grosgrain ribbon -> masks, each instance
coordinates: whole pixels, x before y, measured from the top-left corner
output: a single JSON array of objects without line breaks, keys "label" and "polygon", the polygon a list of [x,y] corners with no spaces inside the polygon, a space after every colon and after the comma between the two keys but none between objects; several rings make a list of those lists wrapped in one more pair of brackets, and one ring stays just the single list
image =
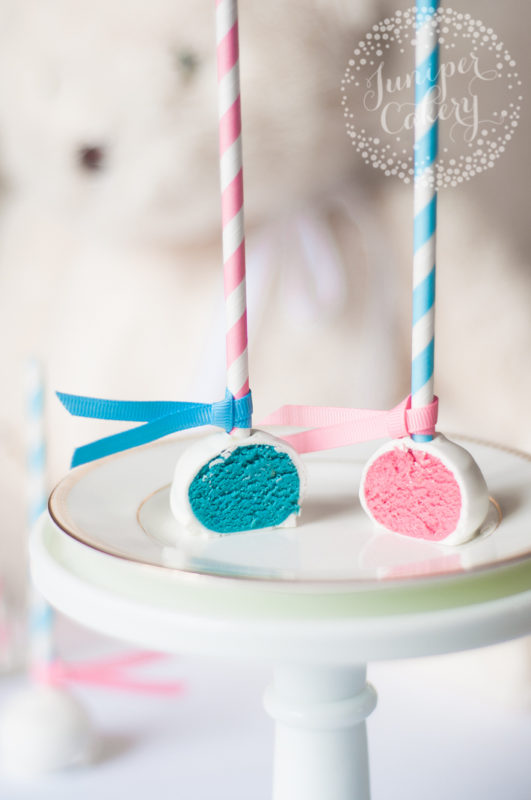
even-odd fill
[{"label": "grosgrain ribbon", "polygon": [[93,398],[56,392],[57,396],[66,409],[74,416],[108,420],[145,422],[145,424],[101,439],[76,449],[73,455],[71,465],[73,467],[128,449],[153,441],[175,432],[187,429],[209,425],[213,425],[229,432],[235,428],[247,428],[251,427],[252,399],[250,390],[244,397],[236,400],[228,390],[223,400],[210,404],[185,402],[133,401],[124,401]]},{"label": "grosgrain ribbon", "polygon": [[436,396],[431,404],[420,408],[411,409],[411,395],[391,410],[350,409],[346,408],[287,405],[281,407],[261,421],[263,425],[288,425],[304,427],[314,425],[320,427],[281,437],[299,453],[304,453],[341,447],[365,441],[388,437],[395,439],[417,434],[434,435],[438,412],[438,400]]},{"label": "grosgrain ribbon", "polygon": [[182,691],[184,685],[179,682],[169,682],[153,680],[137,680],[129,677],[126,671],[129,667],[150,663],[164,657],[164,655],[150,652],[139,652],[100,661],[69,663],[58,660],[48,663],[43,662],[34,666],[32,670],[32,677],[37,683],[58,687],[73,683],[88,684],[123,690],[153,694],[173,695]]}]

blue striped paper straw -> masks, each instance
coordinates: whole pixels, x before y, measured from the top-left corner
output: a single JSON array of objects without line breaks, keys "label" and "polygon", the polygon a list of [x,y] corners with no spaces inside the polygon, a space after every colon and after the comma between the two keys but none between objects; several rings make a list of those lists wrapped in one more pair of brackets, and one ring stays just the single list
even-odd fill
[{"label": "blue striped paper straw", "polygon": [[[41,367],[38,361],[32,359],[26,363],[27,450],[27,480],[28,526],[32,529],[47,505],[46,453],[44,384]],[[55,658],[53,635],[54,613],[51,607],[37,590],[28,574],[29,626],[29,668],[41,667],[51,663]]]},{"label": "blue striped paper straw", "polygon": [[[430,404],[433,399],[435,283],[437,202],[436,167],[438,152],[438,96],[439,48],[437,18],[438,0],[434,0],[428,5],[420,0],[416,2],[416,70],[415,95],[414,195],[414,254],[413,277],[412,358],[412,380],[411,384],[412,408],[421,407]],[[432,437],[428,435],[413,435],[414,441],[429,441]]]}]

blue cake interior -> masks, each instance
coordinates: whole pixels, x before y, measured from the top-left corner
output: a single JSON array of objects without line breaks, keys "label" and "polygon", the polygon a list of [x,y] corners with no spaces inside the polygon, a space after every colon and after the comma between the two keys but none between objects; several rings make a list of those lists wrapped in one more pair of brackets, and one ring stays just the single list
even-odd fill
[{"label": "blue cake interior", "polygon": [[193,480],[189,488],[189,499],[192,510],[199,521],[208,529],[221,534],[278,526],[292,514],[299,512],[300,482],[298,471],[290,456],[271,445],[258,444],[242,446],[215,457],[202,467]]}]

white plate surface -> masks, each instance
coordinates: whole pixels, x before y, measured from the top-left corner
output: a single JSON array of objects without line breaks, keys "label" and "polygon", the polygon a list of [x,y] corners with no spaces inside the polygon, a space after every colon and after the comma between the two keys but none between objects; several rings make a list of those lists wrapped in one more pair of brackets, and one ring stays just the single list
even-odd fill
[{"label": "white plate surface", "polygon": [[308,470],[308,490],[298,528],[253,532],[173,545],[181,533],[168,505],[169,486],[178,456],[193,440],[187,435],[133,450],[73,470],[52,493],[49,510],[55,523],[71,536],[100,551],[126,559],[165,568],[210,575],[304,583],[346,583],[361,587],[381,583],[450,575],[469,574],[531,557],[531,458],[485,444],[465,443],[483,470],[491,493],[503,514],[502,522],[494,505],[481,535],[471,542],[456,549],[377,531],[363,512],[356,497],[363,465],[377,446],[373,443],[305,457]]}]

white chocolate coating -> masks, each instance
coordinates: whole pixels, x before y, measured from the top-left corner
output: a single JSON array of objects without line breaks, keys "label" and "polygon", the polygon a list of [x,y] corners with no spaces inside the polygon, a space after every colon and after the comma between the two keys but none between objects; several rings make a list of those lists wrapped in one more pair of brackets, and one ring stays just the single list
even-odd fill
[{"label": "white chocolate coating", "polygon": [[41,685],[34,685],[13,697],[3,709],[0,721],[0,756],[3,770],[13,776],[21,778],[62,769],[77,764],[88,763],[93,753],[93,732],[87,713],[78,701],[64,689]]},{"label": "white chocolate coating", "polygon": [[[224,432],[208,435],[196,442],[184,452],[177,463],[170,493],[170,506],[173,514],[188,535],[209,538],[235,534],[220,534],[205,527],[196,517],[189,502],[189,488],[197,473],[210,461],[218,455],[228,453],[240,447],[262,445],[273,446],[277,451],[288,454],[298,472],[300,486],[299,505],[305,493],[306,483],[305,470],[300,457],[292,447],[282,440],[264,431],[253,429],[248,436],[242,436],[240,431],[229,434]],[[279,527],[295,527],[298,514],[290,514]],[[261,528],[265,530],[272,528]]]},{"label": "white chocolate coating", "polygon": [[410,437],[389,442],[378,449],[365,466],[362,475],[359,493],[361,505],[373,522],[380,528],[384,527],[374,519],[365,499],[365,480],[370,467],[382,454],[396,449],[409,450],[421,450],[440,460],[453,475],[458,485],[461,495],[461,512],[455,530],[438,543],[446,545],[457,545],[467,542],[475,536],[487,518],[489,507],[489,497],[487,485],[479,467],[469,452],[464,448],[439,433],[429,442],[415,442]]}]

